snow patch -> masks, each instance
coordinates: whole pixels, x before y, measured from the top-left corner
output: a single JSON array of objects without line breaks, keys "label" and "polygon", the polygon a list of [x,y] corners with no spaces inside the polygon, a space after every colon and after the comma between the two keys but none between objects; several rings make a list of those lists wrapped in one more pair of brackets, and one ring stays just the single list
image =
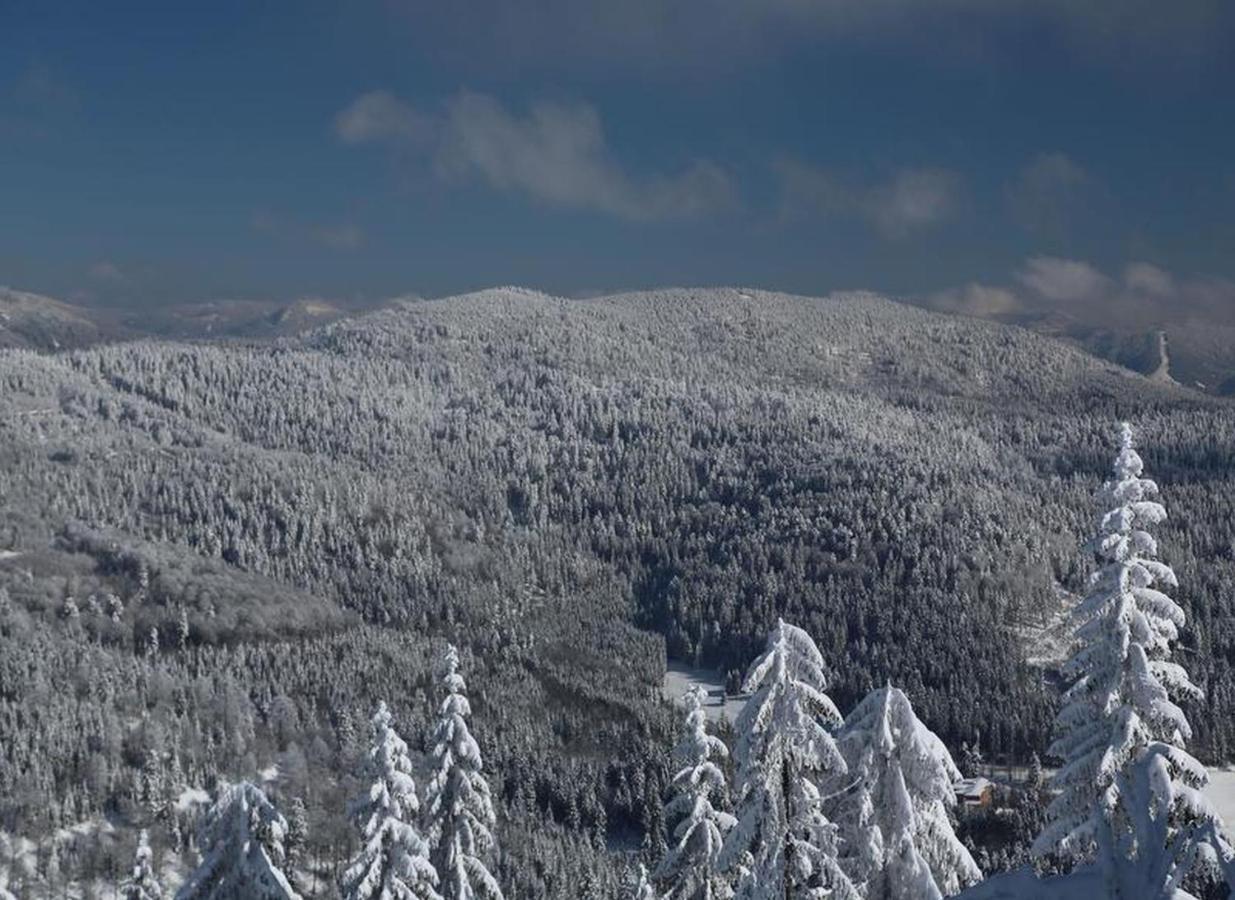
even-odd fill
[{"label": "snow patch", "polygon": [[1235,841],[1235,768],[1207,768],[1209,782],[1203,792],[1205,796],[1221,816],[1228,836]]},{"label": "snow patch", "polygon": [[1106,896],[1107,892],[1097,873],[1089,869],[1083,869],[1067,876],[1039,879],[1029,867],[994,876],[957,895],[956,900],[1093,900]]},{"label": "snow patch", "polygon": [[703,708],[710,722],[718,722],[723,714],[731,723],[735,721],[747,702],[746,696],[730,696],[725,694],[723,681],[719,673],[712,670],[689,667],[678,663],[670,663],[663,680],[662,693],[665,698],[684,707],[683,698],[689,689],[696,686],[702,687],[708,695]]},{"label": "snow patch", "polygon": [[208,806],[211,802],[211,798],[208,792],[200,788],[186,787],[178,796],[174,802],[175,809],[179,812],[190,812],[201,806]]}]

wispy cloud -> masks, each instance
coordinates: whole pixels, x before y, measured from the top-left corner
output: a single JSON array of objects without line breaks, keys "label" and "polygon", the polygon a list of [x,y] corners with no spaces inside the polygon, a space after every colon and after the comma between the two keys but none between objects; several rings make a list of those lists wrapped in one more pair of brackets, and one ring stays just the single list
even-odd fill
[{"label": "wispy cloud", "polygon": [[418,141],[429,137],[434,129],[431,119],[421,115],[390,92],[378,90],[359,96],[335,117],[335,132],[344,143],[357,144],[381,140]]},{"label": "wispy cloud", "polygon": [[780,159],[774,165],[781,191],[780,212],[783,219],[793,221],[813,217],[857,217],[887,237],[898,238],[941,223],[952,217],[959,208],[963,191],[963,180],[958,173],[942,168],[902,168],[881,181],[865,182],[848,179],[836,172],[789,159]]},{"label": "wispy cloud", "polygon": [[1043,299],[1058,303],[1082,304],[1106,295],[1112,287],[1112,281],[1092,265],[1082,261],[1041,256],[1030,258],[1015,276],[1017,281]]},{"label": "wispy cloud", "polygon": [[1228,325],[1235,302],[1235,282],[1223,278],[1179,277],[1156,265],[1142,261],[1130,262],[1116,276],[1105,272],[1088,261],[1042,256],[1028,258],[1005,285],[970,284],[922,298],[925,305],[941,310],[979,316],[1010,316],[1030,314],[1060,314],[1094,328],[1115,329],[1160,327],[1168,323],[1209,322]]},{"label": "wispy cloud", "polygon": [[1021,301],[1013,290],[1005,287],[998,287],[976,283],[970,283],[961,287],[947,290],[934,294],[929,300],[928,305],[941,311],[979,317],[1004,316],[1022,311]]},{"label": "wispy cloud", "polygon": [[638,177],[626,171],[611,155],[598,110],[585,103],[534,102],[525,112],[512,111],[490,96],[463,90],[448,101],[439,115],[422,113],[385,91],[361,95],[336,117],[336,133],[347,143],[386,142],[402,148],[423,147],[437,177],[448,183],[478,181],[500,191],[519,193],[544,204],[565,209],[590,210],[629,220],[660,220],[694,217],[733,206],[736,194],[730,175],[719,166],[706,160],[695,160],[677,173]]}]

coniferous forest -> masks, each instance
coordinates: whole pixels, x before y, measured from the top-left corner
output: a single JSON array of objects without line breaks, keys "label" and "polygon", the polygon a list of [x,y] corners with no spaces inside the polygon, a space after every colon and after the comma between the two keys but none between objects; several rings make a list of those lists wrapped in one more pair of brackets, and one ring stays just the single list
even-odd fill
[{"label": "coniferous forest", "polygon": [[[276,340],[132,341],[57,352],[0,349],[0,897],[701,898],[1158,897],[1224,898],[1232,881],[1232,851],[1204,792],[1205,769],[1235,758],[1235,404],[1133,373],[1026,330],[912,309],[869,294],[808,298],[733,289],[663,291],[578,301],[502,288],[447,300],[414,302]],[[715,689],[666,690],[669,668],[710,674]],[[990,779],[993,799],[973,806],[956,797],[961,777]],[[714,708],[722,690],[741,708],[732,718]]]}]

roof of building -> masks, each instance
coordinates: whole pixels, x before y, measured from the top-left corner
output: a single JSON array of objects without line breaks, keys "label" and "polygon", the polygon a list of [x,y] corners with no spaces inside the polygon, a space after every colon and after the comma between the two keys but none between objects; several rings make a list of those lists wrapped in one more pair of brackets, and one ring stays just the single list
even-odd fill
[{"label": "roof of building", "polygon": [[955,792],[959,795],[969,797],[969,796],[978,797],[989,788],[993,787],[993,782],[983,777],[979,776],[972,778],[964,779],[955,783],[954,788]]}]

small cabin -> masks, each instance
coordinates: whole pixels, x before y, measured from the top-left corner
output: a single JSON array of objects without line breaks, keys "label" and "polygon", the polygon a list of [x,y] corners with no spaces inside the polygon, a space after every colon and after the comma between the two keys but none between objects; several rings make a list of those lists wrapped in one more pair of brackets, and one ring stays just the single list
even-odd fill
[{"label": "small cabin", "polygon": [[990,807],[994,799],[994,783],[981,776],[962,780],[953,785],[957,801],[961,804],[968,807]]}]

